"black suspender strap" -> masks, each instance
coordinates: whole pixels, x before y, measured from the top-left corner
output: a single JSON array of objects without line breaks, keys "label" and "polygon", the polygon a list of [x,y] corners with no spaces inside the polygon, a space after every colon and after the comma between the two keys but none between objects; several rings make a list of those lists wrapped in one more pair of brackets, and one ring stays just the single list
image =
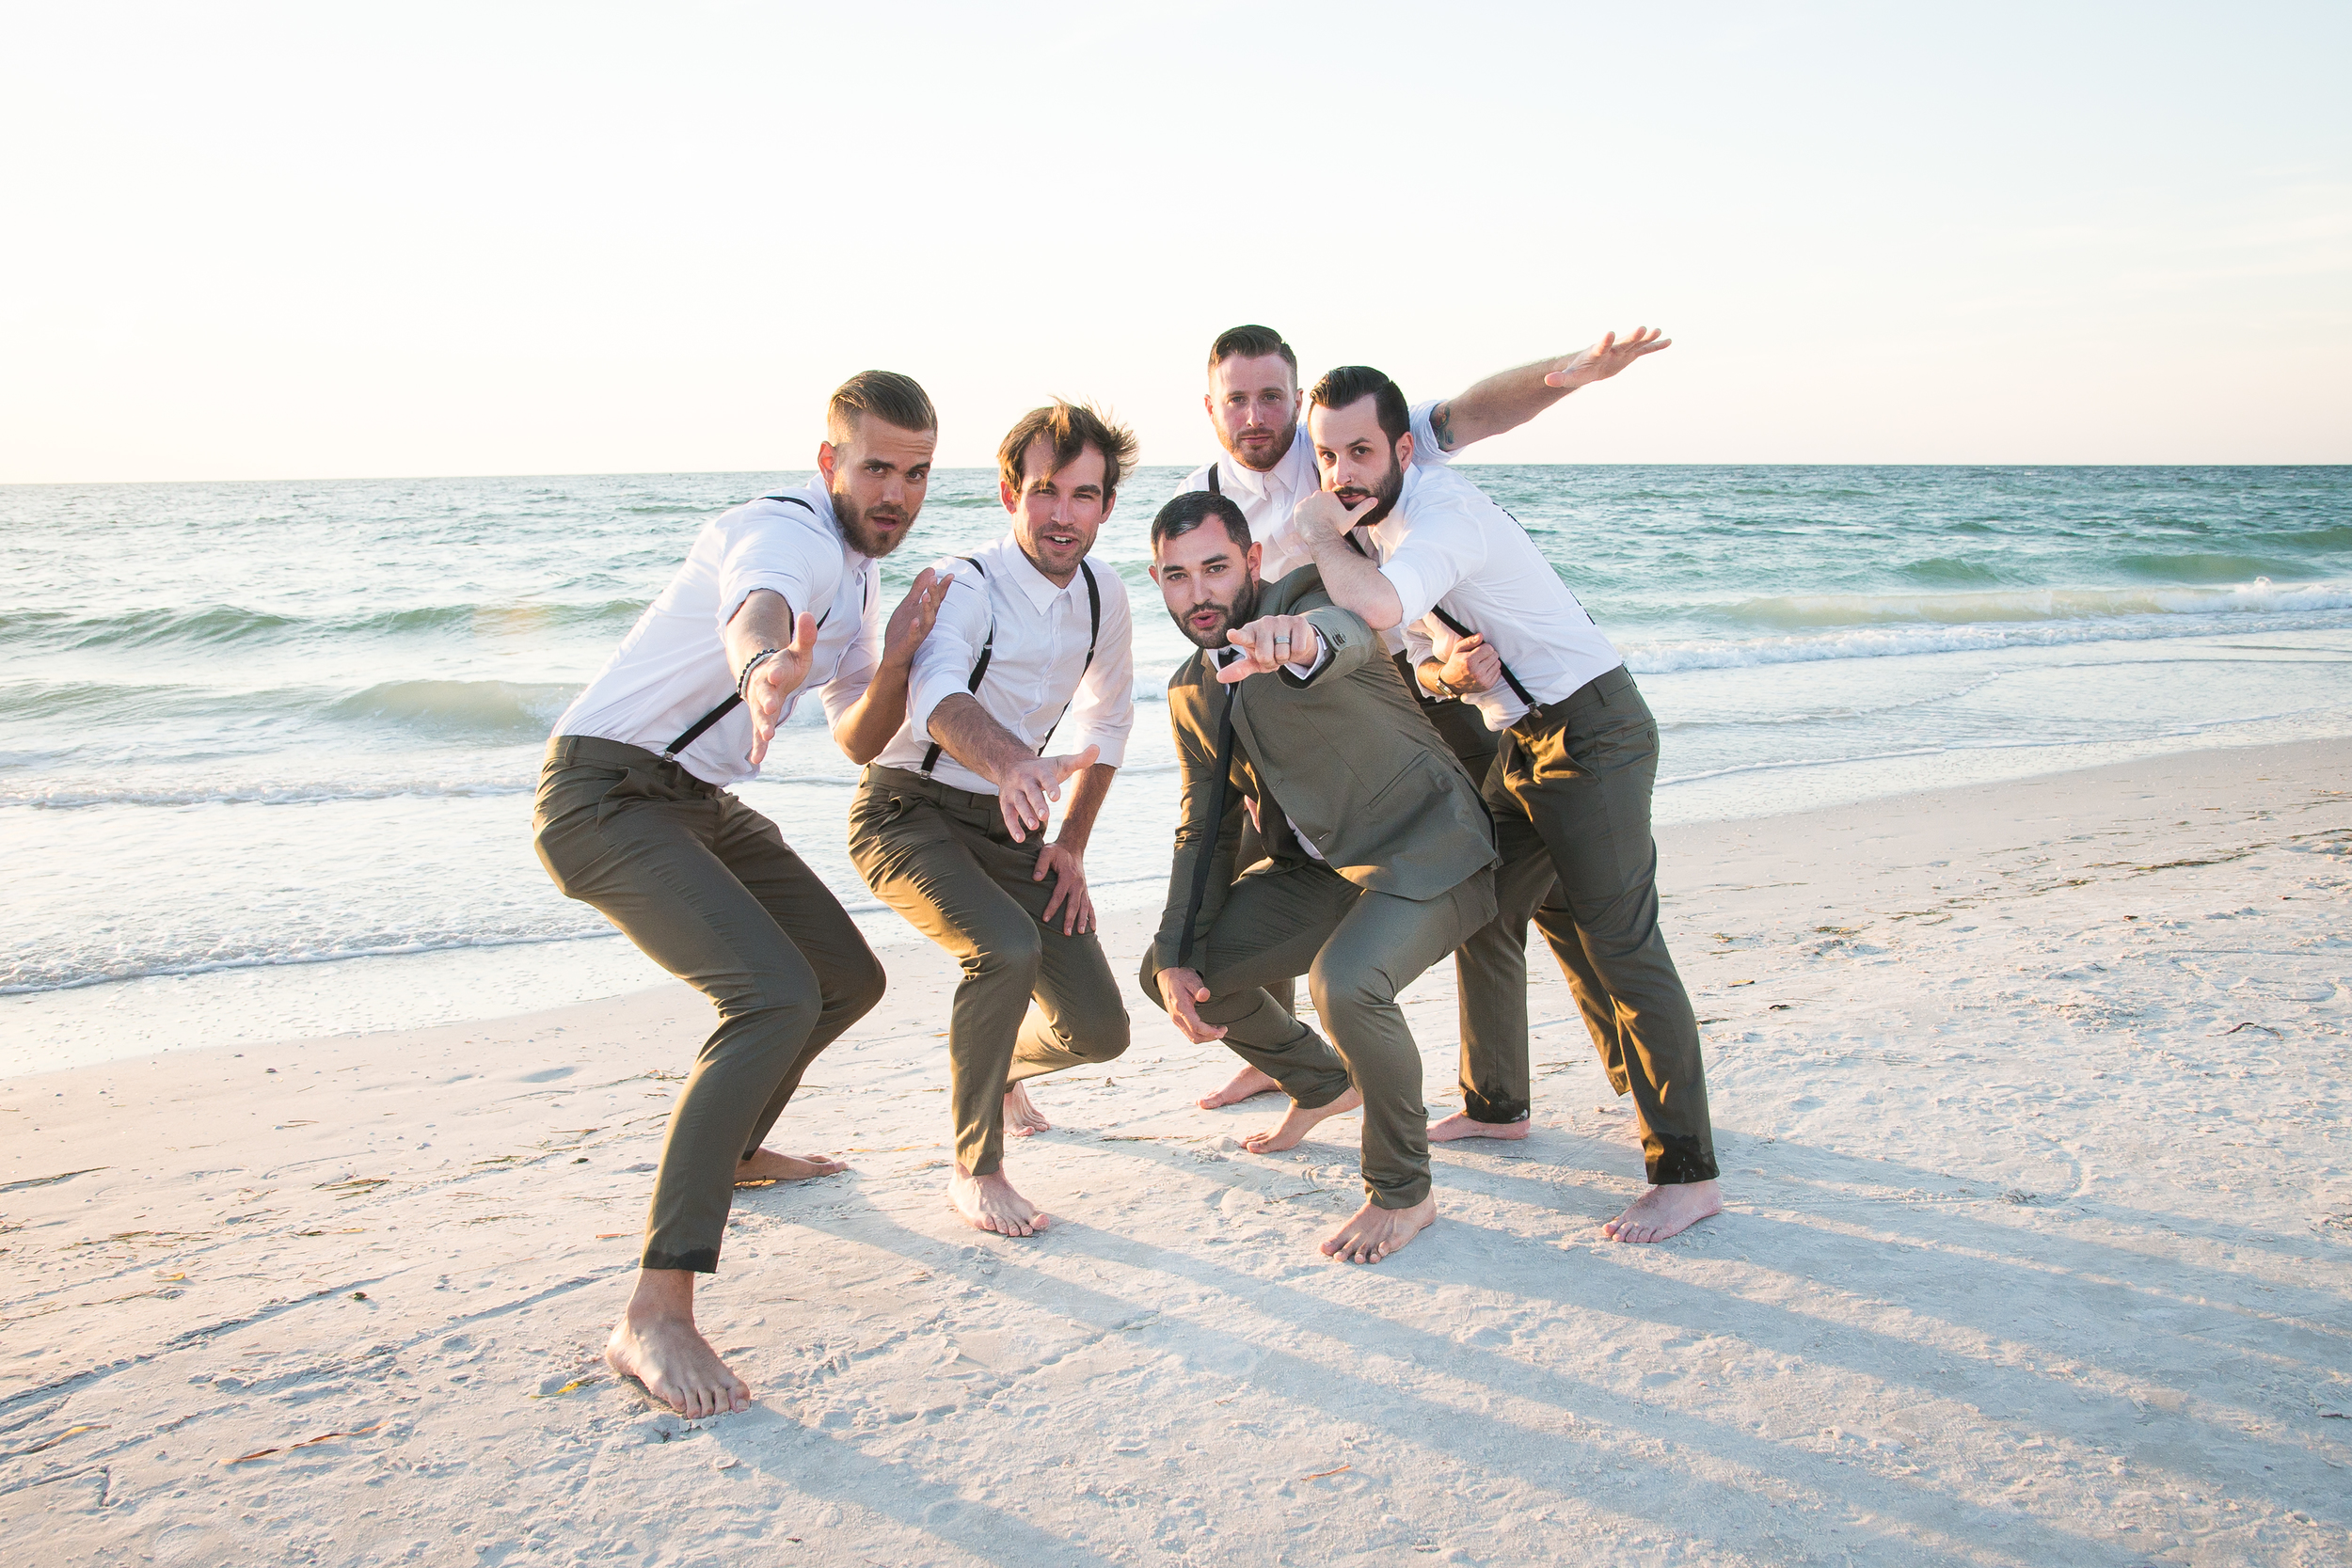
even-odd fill
[{"label": "black suspender strap", "polygon": [[[1100,627],[1101,601],[1099,582],[1089,563],[1081,559],[1080,565],[1088,592],[1089,607],[1089,641],[1079,677],[1082,683],[1095,655]],[[993,623],[992,619],[988,639],[968,682],[967,692],[977,695],[993,652]],[[930,776],[945,748],[935,738],[927,751],[921,769],[924,776]],[[1074,701],[1074,685],[1073,696],[1037,748],[1041,756],[1053,733]],[[985,578],[985,569],[972,557],[959,557],[974,565]]]},{"label": "black suspender strap", "polygon": [[1221,496],[1221,489],[1219,465],[1214,462],[1209,467],[1207,473],[1207,491],[1214,495]]},{"label": "black suspender strap", "polygon": [[[1540,706],[1530,691],[1525,688],[1507,664],[1499,660],[1501,673],[1515,694],[1533,711]],[[1475,633],[1440,607],[1432,605],[1432,613],[1458,638],[1468,638]]]},{"label": "black suspender strap", "polygon": [[[740,691],[736,689],[707,712],[663,749],[661,757],[673,761],[706,732],[727,716],[744,701]],[[805,500],[789,495],[779,494],[767,496],[760,499],[799,506],[814,515],[814,511]],[[829,607],[818,623],[820,629],[830,615]]]},{"label": "black suspender strap", "polygon": [[[1515,694],[1533,711],[1540,705],[1511,670],[1506,661],[1500,664],[1502,675]],[[1475,633],[1439,606],[1433,605],[1431,612],[1458,638],[1468,638]],[[1351,547],[1367,560],[1374,559],[1351,531],[1344,537]]]},{"label": "black suspender strap", "polygon": [[[967,682],[967,692],[976,694],[981,683],[993,655],[993,619],[992,614],[982,649]],[[940,742],[933,740],[927,750],[919,772],[926,778],[930,777],[944,749]],[[987,576],[985,569],[974,557],[957,557],[975,567],[984,580]]]},{"label": "black suspender strap", "polygon": [[[1190,968],[1199,913],[1203,904],[1222,829],[1235,744],[1234,708],[1238,684],[1225,688],[1226,698],[1219,725],[1216,779],[1211,797],[1211,808],[1207,820],[1208,842],[1200,850],[1196,864],[1175,965],[1179,968]],[[1212,676],[1217,661],[1210,660]]]},{"label": "black suspender strap", "polygon": [[[1079,678],[1082,683],[1095,655],[1100,627],[1101,601],[1098,581],[1089,564],[1082,558],[1080,564],[1087,587],[1089,606],[1089,642]],[[1073,696],[1038,746],[1038,754],[1042,755],[1054,731],[1074,702],[1076,688],[1073,684]]]}]

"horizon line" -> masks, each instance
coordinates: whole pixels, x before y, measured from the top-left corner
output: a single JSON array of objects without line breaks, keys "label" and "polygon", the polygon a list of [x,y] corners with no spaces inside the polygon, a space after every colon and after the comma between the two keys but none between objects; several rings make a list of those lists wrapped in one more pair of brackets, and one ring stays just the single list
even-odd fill
[{"label": "horizon line", "polygon": [[[1512,468],[1831,468],[1990,469],[2026,470],[2098,468],[2121,470],[2352,468],[2352,461],[2233,462],[1971,461],[1847,462],[1742,460],[1492,462],[1459,458],[1446,465],[1453,467]],[[0,480],[0,490],[49,488],[219,484],[334,483],[494,480],[718,477],[815,474],[815,467],[664,468],[597,470],[524,470],[509,472],[329,474],[149,479]],[[1186,473],[1199,464],[1143,464],[1131,470],[1137,476],[1152,470]],[[935,473],[992,473],[993,465],[936,465]]]}]

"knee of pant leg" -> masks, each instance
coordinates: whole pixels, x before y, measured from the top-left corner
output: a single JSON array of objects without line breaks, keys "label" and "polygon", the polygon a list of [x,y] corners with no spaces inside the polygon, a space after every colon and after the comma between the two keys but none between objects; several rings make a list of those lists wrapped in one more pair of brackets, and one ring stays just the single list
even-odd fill
[{"label": "knee of pant leg", "polygon": [[840,1005],[850,1020],[853,1022],[868,1013],[880,1003],[886,991],[887,976],[878,960],[868,955],[855,973],[837,984],[836,990]]},{"label": "knee of pant leg", "polygon": [[1380,1007],[1394,1005],[1393,991],[1385,974],[1371,967],[1353,967],[1336,974],[1327,969],[1320,956],[1307,975],[1310,994],[1319,1014],[1328,1020],[1353,1008]]},{"label": "knee of pant leg", "polygon": [[1025,985],[1033,984],[1041,963],[1042,942],[1035,927],[1025,921],[1018,925],[1007,924],[1001,928],[974,933],[974,951],[961,961],[966,977],[999,976],[1020,977]]},{"label": "knee of pant leg", "polygon": [[754,974],[742,987],[718,1002],[722,1014],[730,1019],[759,1017],[794,1040],[803,1037],[819,1022],[823,1003],[804,974]]},{"label": "knee of pant leg", "polygon": [[1114,1060],[1122,1055],[1130,1044],[1130,1020],[1122,1008],[1098,1021],[1089,1021],[1086,1037],[1073,1042],[1074,1048],[1088,1062],[1099,1064]]}]

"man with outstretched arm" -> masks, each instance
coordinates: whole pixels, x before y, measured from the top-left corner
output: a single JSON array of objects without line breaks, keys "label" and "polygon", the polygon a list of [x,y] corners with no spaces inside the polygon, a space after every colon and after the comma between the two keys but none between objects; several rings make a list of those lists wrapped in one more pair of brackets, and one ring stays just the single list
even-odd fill
[{"label": "man with outstretched arm", "polygon": [[[1274,582],[1312,559],[1293,517],[1294,508],[1321,486],[1311,443],[1298,435],[1303,401],[1295,350],[1273,329],[1253,324],[1226,330],[1211,346],[1204,406],[1225,456],[1192,472],[1182,489],[1216,491],[1235,501],[1265,553],[1262,577]],[[1464,1109],[1432,1124],[1431,1138],[1525,1137],[1530,1104],[1525,1092],[1490,1098],[1475,1063],[1526,1057],[1526,936],[1530,917],[1556,950],[1574,943],[1571,922],[1539,860],[1522,859],[1498,873],[1498,924],[1475,935],[1455,957]],[[1621,342],[1612,337],[1578,352],[1496,372],[1449,400],[1414,405],[1409,411],[1416,464],[1443,464],[1460,448],[1518,427],[1574,391],[1670,344],[1656,333],[1639,333]],[[1422,711],[1474,777],[1483,777],[1497,749],[1494,736],[1470,705],[1414,683],[1406,667],[1407,686],[1422,698]],[[1231,1082],[1198,1102],[1205,1109],[1233,1103],[1277,1087],[1267,1076],[1246,1064]],[[1247,831],[1239,863],[1252,864],[1261,851]],[[1391,632],[1387,647],[1401,657],[1405,641]],[[1293,997],[1279,986],[1273,993],[1288,1006]]]},{"label": "man with outstretched arm", "polygon": [[[1473,782],[1416,709],[1371,627],[1326,596],[1311,567],[1265,586],[1241,512],[1229,499],[1196,491],[1170,500],[1152,523],[1153,574],[1177,626],[1200,648],[1170,677],[1168,698],[1184,801],[1165,913],[1139,975],[1145,990],[1192,1041],[1221,1039],[1279,1085],[1293,1104],[1279,1125],[1245,1142],[1254,1153],[1290,1148],[1319,1121],[1361,1105],[1364,1206],[1321,1244],[1323,1253],[1352,1262],[1379,1262],[1434,1220],[1421,1059],[1395,995],[1495,916],[1492,836]],[[1304,974],[1328,1040],[1297,1020],[1265,987]],[[1244,816],[1255,816],[1266,858],[1235,878]]]},{"label": "man with outstretched arm", "polygon": [[801,1180],[846,1168],[825,1155],[787,1155],[760,1147],[816,1055],[880,1000],[885,976],[853,922],[771,822],[725,788],[755,776],[772,737],[807,689],[819,689],[835,740],[854,761],[869,758],[901,721],[910,665],[936,616],[943,579],[926,569],[884,625],[877,562],[904,540],[923,501],[936,439],[936,414],[919,385],[896,372],[862,372],[833,393],[815,483],[751,501],[706,524],[675,576],[555,726],[534,804],[534,849],[563,893],[597,908],[654,960],[710,997],[720,1015],[675,1104],[660,1159],[635,1290],[605,1349],[609,1365],[689,1418],[747,1408],[750,1390],[700,1337],[693,1317],[694,1275],[716,1270],[734,1184]]},{"label": "man with outstretched arm", "polygon": [[[1133,725],[1131,622],[1126,594],[1115,568],[1089,556],[1136,451],[1133,436],[1089,408],[1058,402],[1023,416],[1000,446],[1000,499],[1011,520],[1006,536],[940,568],[952,576],[935,630],[915,656],[904,721],[866,770],[850,814],[850,856],[873,892],[961,963],[947,1033],[956,1167],[947,1188],[952,1204],[974,1227],[1019,1238],[1045,1228],[1050,1219],[1015,1190],[1001,1169],[1004,1136],[1049,1130],[1025,1082],[1067,1067],[1116,1059],[1129,1044],[1128,1019],[1098,938],[1082,857]],[[1045,839],[1051,803],[1073,774],[1077,780],[1057,835]],[[1065,752],[1042,754],[1058,730]]]},{"label": "man with outstretched arm", "polygon": [[[1518,524],[1455,470],[1413,466],[1406,403],[1391,379],[1365,366],[1328,372],[1312,390],[1308,424],[1326,488],[1298,508],[1297,518],[1333,600],[1383,629],[1422,623],[1434,656],[1417,668],[1424,687],[1463,691],[1502,738],[1483,788],[1506,862],[1540,854],[1550,862],[1577,940],[1554,947],[1604,1061],[1621,1068],[1639,1116],[1650,1188],[1603,1229],[1620,1242],[1660,1241],[1721,1210],[1697,1022],[1661,931],[1650,809],[1658,760],[1658,728],[1622,660]],[[1523,1035],[1518,1082],[1525,1084]]]}]

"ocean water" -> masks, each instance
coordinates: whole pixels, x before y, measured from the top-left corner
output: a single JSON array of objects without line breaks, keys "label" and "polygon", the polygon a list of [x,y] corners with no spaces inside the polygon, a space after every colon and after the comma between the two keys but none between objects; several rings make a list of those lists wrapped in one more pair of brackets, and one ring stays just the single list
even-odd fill
[{"label": "ocean water", "polygon": [[[530,796],[548,726],[670,575],[705,517],[799,475],[717,474],[0,488],[0,1073],[176,1046],[440,1022],[617,993],[662,977],[593,911],[556,895],[529,848]],[[1772,813],[2182,750],[2352,733],[2352,468],[1675,467],[1478,466],[1468,470],[1521,520],[1628,657],[1663,726],[1662,822]],[[1157,905],[1176,794],[1161,686],[1184,649],[1145,573],[1144,527],[1183,470],[1147,467],[1134,478],[1100,546],[1137,604],[1137,730],[1089,864],[1101,904]],[[807,704],[744,797],[772,817],[880,940],[905,934],[850,870],[841,841],[854,774]],[[910,543],[884,568],[894,593],[926,562],[1002,531],[991,472],[942,473]]]}]

